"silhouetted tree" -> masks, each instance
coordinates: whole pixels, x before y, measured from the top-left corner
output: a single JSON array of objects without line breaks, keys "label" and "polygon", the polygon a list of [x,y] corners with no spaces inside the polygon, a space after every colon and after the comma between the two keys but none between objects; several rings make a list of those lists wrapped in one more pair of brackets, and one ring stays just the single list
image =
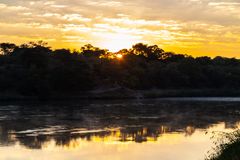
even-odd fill
[{"label": "silhouetted tree", "polygon": [[98,48],[91,45],[92,44],[86,44],[88,45],[83,45],[85,46],[81,47],[82,54],[87,57],[93,57],[91,56],[96,57],[100,57],[101,55],[105,55],[107,52],[107,50],[101,49]]},{"label": "silhouetted tree", "polygon": [[133,45],[131,52],[134,54],[146,57],[147,58],[150,60],[154,60],[161,59],[163,56],[164,50],[160,49],[157,45],[149,46],[145,44],[139,43],[135,45]]},{"label": "silhouetted tree", "polygon": [[[52,50],[45,42],[40,41],[38,42],[32,42],[18,46],[10,43],[0,43],[1,54],[0,59],[0,95],[6,92],[15,94],[37,96],[45,99],[49,96],[70,94],[71,95],[77,95],[94,89],[108,87],[117,87],[128,88],[137,90],[158,89],[225,89],[240,90],[240,60],[233,58],[225,58],[219,56],[215,58],[205,57],[199,57],[195,58],[184,54],[177,54],[170,52],[165,52],[156,45],[149,46],[145,44],[139,43],[128,49],[123,49],[116,53],[110,53],[109,51],[95,47],[89,44],[82,47],[80,51],[72,51],[65,49]],[[123,55],[123,58],[120,60],[116,58],[117,53]]]},{"label": "silhouetted tree", "polygon": [[8,55],[12,53],[17,47],[15,44],[9,43],[0,43],[0,54],[4,55]]}]

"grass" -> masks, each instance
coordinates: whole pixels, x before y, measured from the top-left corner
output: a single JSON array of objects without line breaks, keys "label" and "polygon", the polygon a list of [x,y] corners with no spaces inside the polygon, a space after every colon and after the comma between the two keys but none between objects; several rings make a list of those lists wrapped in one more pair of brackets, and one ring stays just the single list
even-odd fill
[{"label": "grass", "polygon": [[223,133],[219,135],[215,143],[216,147],[213,149],[213,153],[212,153],[204,160],[240,160],[240,130],[239,130],[232,133]]}]

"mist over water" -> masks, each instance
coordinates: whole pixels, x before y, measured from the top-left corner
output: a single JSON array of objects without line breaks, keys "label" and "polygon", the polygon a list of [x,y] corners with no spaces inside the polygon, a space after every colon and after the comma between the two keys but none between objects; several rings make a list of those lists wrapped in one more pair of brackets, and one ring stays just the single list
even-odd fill
[{"label": "mist over water", "polygon": [[240,116],[240,110],[239,106],[240,102],[235,99],[231,100],[219,101],[215,98],[209,99],[188,99],[183,100],[175,99],[149,100],[135,101],[137,100],[95,101],[88,101],[65,103],[54,102],[46,104],[38,104],[34,103],[9,105],[3,104],[0,105],[0,158],[4,160],[11,159],[15,160],[28,158],[33,160],[44,159],[69,159],[76,160],[80,158],[88,160],[97,159],[123,159],[130,158],[135,160],[149,158],[153,160],[162,159],[174,160],[177,156],[180,160],[204,159],[204,157],[213,145],[210,138],[214,132],[229,132],[239,128]]}]

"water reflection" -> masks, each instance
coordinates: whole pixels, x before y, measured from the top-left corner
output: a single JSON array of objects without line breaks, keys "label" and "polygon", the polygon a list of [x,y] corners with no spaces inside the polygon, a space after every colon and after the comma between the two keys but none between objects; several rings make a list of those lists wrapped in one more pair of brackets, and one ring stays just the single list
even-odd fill
[{"label": "water reflection", "polygon": [[[41,152],[42,154],[50,150],[58,155],[62,155],[62,158],[74,154],[68,150],[77,150],[81,152],[75,155],[75,159],[96,159],[91,154],[107,153],[111,157],[106,158],[101,154],[102,159],[124,159],[125,154],[117,157],[112,157],[122,151],[126,152],[138,152],[146,150],[148,156],[152,155],[152,159],[159,159],[159,156],[168,159],[172,159],[171,149],[175,149],[175,154],[187,154],[178,158],[180,159],[189,159],[197,153],[203,157],[205,152],[210,148],[211,144],[209,139],[211,131],[230,131],[239,127],[240,115],[240,107],[238,102],[204,102],[200,101],[196,102],[186,101],[143,101],[139,102],[133,101],[110,101],[106,102],[78,102],[70,104],[68,103],[34,104],[0,105],[0,146],[0,153],[7,153],[14,150],[14,152],[27,152],[31,151],[37,154]],[[151,158],[143,155],[139,157],[142,153],[138,153],[138,155],[131,154],[132,159],[136,159]],[[9,155],[1,158],[0,159],[8,159]],[[84,158],[83,151],[87,156]],[[35,151],[32,149],[37,149],[40,151]],[[108,153],[111,150],[115,150],[110,153]],[[18,158],[13,157],[14,160]],[[52,159],[50,157],[45,159]]]}]

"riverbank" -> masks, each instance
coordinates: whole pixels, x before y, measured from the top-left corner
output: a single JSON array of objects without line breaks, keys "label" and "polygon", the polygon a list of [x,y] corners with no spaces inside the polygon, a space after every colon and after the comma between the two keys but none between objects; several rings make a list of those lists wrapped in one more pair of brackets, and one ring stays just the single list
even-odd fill
[{"label": "riverbank", "polygon": [[239,130],[232,133],[227,133],[223,135],[222,134],[222,138],[220,138],[220,142],[215,142],[218,143],[219,143],[214,150],[214,154],[213,152],[206,160],[240,160],[240,130]]},{"label": "riverbank", "polygon": [[180,97],[178,98],[185,97],[240,97],[240,90],[226,89],[182,89],[162,90],[158,89],[146,90],[132,90],[127,88],[119,87],[117,88],[101,89],[85,92],[74,93],[68,94],[53,94],[55,93],[43,95],[45,94],[43,94],[39,96],[29,96],[23,95],[16,93],[0,93],[0,100],[3,101],[11,101],[15,100],[17,101],[40,100],[79,100],[83,99],[87,100],[96,99],[101,99],[105,100],[110,99],[148,99],[163,98]]}]

